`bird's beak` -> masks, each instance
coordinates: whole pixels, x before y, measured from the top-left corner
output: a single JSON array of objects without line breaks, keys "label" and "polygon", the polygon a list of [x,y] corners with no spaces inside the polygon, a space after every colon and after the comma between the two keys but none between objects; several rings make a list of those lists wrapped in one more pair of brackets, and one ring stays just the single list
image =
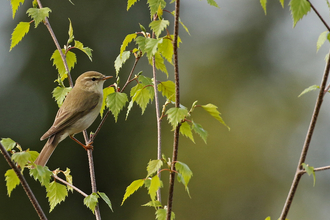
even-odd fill
[{"label": "bird's beak", "polygon": [[106,77],[102,78],[102,80],[106,80],[112,78],[114,76],[104,76]]}]

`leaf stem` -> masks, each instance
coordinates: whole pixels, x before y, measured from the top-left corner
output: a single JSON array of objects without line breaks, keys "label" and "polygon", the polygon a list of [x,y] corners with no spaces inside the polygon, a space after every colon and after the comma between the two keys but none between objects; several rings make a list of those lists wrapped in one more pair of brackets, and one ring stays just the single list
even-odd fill
[{"label": "leaf stem", "polygon": [[47,220],[47,218],[41,207],[32,191],[23,175],[22,174],[20,170],[14,163],[11,159],[10,155],[9,154],[1,143],[0,144],[0,148],[1,152],[9,165],[14,171],[18,177],[23,188],[31,202],[38,215],[41,220]]}]

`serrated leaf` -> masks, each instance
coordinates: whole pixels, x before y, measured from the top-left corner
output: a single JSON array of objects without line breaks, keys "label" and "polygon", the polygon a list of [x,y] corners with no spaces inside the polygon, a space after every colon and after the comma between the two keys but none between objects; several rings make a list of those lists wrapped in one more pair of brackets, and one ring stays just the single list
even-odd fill
[{"label": "serrated leaf", "polygon": [[49,12],[51,12],[51,9],[47,7],[42,7],[44,8],[29,8],[27,11],[28,16],[29,16],[33,19],[35,24],[35,27],[36,29],[40,22],[44,21],[46,17],[49,17]]},{"label": "serrated leaf", "polygon": [[11,0],[12,11],[13,15],[13,20],[15,17],[15,15],[19,7],[19,6],[23,5],[25,0]]},{"label": "serrated leaf", "polygon": [[6,150],[6,151],[10,151],[15,147],[17,143],[13,140],[10,138],[2,138],[1,140],[1,144],[3,145]]},{"label": "serrated leaf", "polygon": [[260,3],[264,11],[265,15],[267,15],[266,4],[267,4],[267,0],[260,0]]},{"label": "serrated leaf", "polygon": [[118,115],[119,113],[123,108],[128,100],[127,96],[125,93],[116,92],[109,94],[106,98],[106,105],[112,113],[113,114],[115,118],[115,122],[117,122]]},{"label": "serrated leaf", "polygon": [[149,201],[148,203],[141,205],[144,206],[149,207],[153,207],[157,208],[162,207],[162,204],[157,200],[155,201]]},{"label": "serrated leaf", "polygon": [[84,198],[84,203],[93,213],[94,215],[96,204],[97,206],[99,195],[98,197],[97,193],[93,193],[88,196]]},{"label": "serrated leaf", "polygon": [[156,38],[158,38],[162,31],[169,25],[169,21],[164,19],[160,19],[162,20],[155,20],[150,23],[149,26],[154,32],[156,36]]},{"label": "serrated leaf", "polygon": [[316,178],[315,174],[314,167],[307,165],[309,164],[302,163],[302,165],[306,172],[309,176],[312,175],[313,175],[313,186],[315,186]]},{"label": "serrated leaf", "polygon": [[[69,168],[65,168],[67,169],[62,173],[65,175],[66,181],[72,185],[73,183],[72,175],[69,173],[71,172]],[[68,185],[67,188],[67,190],[72,192],[73,194],[73,189],[72,187]]]},{"label": "serrated leaf", "polygon": [[72,24],[70,18],[69,20],[69,28],[68,32],[69,38],[67,42],[67,45],[71,43],[73,40],[74,39],[73,30]]},{"label": "serrated leaf", "polygon": [[142,111],[142,114],[144,114],[144,112],[149,102],[153,100],[153,94],[149,94],[151,93],[144,87],[141,89],[136,91],[136,92],[132,98],[132,101],[137,103],[140,107]]},{"label": "serrated leaf", "polygon": [[20,42],[25,35],[29,32],[30,24],[29,22],[20,22],[15,28],[12,34],[11,40],[10,51]]},{"label": "serrated leaf", "polygon": [[204,140],[204,141],[206,145],[207,141],[208,132],[205,130],[203,128],[200,124],[193,122],[192,128],[194,131],[195,132]]},{"label": "serrated leaf", "polygon": [[318,38],[317,43],[317,53],[318,51],[327,39],[327,37],[329,33],[329,31],[325,31],[321,33]]},{"label": "serrated leaf", "polygon": [[103,118],[103,114],[105,109],[106,103],[106,99],[108,95],[115,92],[115,91],[114,87],[107,87],[103,89],[103,100],[101,108],[100,113],[101,118]]},{"label": "serrated leaf", "polygon": [[34,169],[30,169],[30,176],[33,176],[35,180],[37,180],[43,185],[47,186],[50,182],[51,177],[53,173],[49,170],[47,166],[34,165]]},{"label": "serrated leaf", "polygon": [[163,38],[163,40],[162,42],[158,44],[158,51],[169,63],[173,64],[172,58],[173,56],[173,47],[172,40],[168,38]]},{"label": "serrated leaf", "polygon": [[313,85],[305,89],[304,90],[298,97],[299,97],[307,93],[315,90],[321,88],[317,85]]},{"label": "serrated leaf", "polygon": [[220,113],[217,109],[218,107],[210,103],[206,105],[202,105],[201,107],[205,110],[212,116],[217,120],[228,128],[229,131],[230,129],[223,120],[221,116],[220,117]]},{"label": "serrated leaf", "polygon": [[189,167],[188,166],[188,165],[179,161],[178,160],[175,164],[176,171],[181,174],[184,181],[185,182],[181,182],[183,183],[185,187],[189,194],[189,192],[188,187],[187,187],[190,180],[193,174]]},{"label": "serrated leaf", "polygon": [[31,156],[28,152],[22,151],[23,152],[18,152],[14,153],[11,157],[13,161],[14,161],[19,165],[22,170],[28,162],[29,161],[31,160]]},{"label": "serrated leaf", "polygon": [[134,101],[132,99],[129,103],[129,104],[127,108],[126,116],[125,120],[127,120],[129,114],[131,109],[133,106]]},{"label": "serrated leaf", "polygon": [[147,2],[149,6],[150,14],[151,18],[152,20],[152,18],[157,12],[159,7],[161,7],[163,10],[166,6],[166,4],[165,0],[148,0]]},{"label": "serrated leaf", "polygon": [[65,185],[63,185],[54,181],[48,185],[46,186],[47,196],[50,206],[50,213],[55,207],[55,206],[65,200],[65,196],[66,198],[68,196],[68,192]]},{"label": "serrated leaf", "polygon": [[298,21],[310,11],[311,7],[309,2],[304,0],[291,0],[289,4],[290,6],[290,10],[292,15],[293,21],[294,22],[293,27],[295,27]]},{"label": "serrated leaf", "polygon": [[86,54],[91,61],[92,61],[92,49],[88,47],[84,47],[84,46],[80,41],[74,40],[75,44],[74,47],[80,50]]},{"label": "serrated leaf", "polygon": [[112,211],[113,213],[112,205],[110,200],[106,194],[102,192],[98,192],[98,194],[106,203]]},{"label": "serrated leaf", "polygon": [[161,160],[152,160],[150,161],[149,162],[147,168],[147,173],[148,171],[147,177],[149,177],[160,169],[163,164],[163,161]]},{"label": "serrated leaf", "polygon": [[173,81],[167,80],[169,81],[160,82],[157,86],[158,91],[162,93],[162,96],[166,97],[169,100],[173,102],[175,102],[175,83]]},{"label": "serrated leaf", "polygon": [[[53,60],[53,67],[55,64],[56,69],[57,69],[62,81],[66,78],[67,78],[67,73],[64,66],[62,59],[58,50],[55,50],[51,57],[51,60]],[[66,55],[66,59],[68,66],[70,72],[77,62],[77,60],[76,56],[73,52],[69,51],[68,51]],[[62,49],[62,52],[65,53],[65,51],[66,50]]]},{"label": "serrated leaf", "polygon": [[123,53],[126,49],[126,48],[130,42],[132,42],[137,36],[137,34],[135,33],[131,34],[128,34],[125,38],[121,46],[120,51],[120,57],[121,57]]},{"label": "serrated leaf", "polygon": [[123,205],[124,201],[131,195],[136,191],[142,186],[143,186],[144,182],[145,182],[144,179],[139,179],[134,181],[126,188],[126,190],[121,205]]},{"label": "serrated leaf", "polygon": [[[156,215],[156,219],[159,220],[166,220],[167,214],[167,207],[163,208],[165,209],[160,208],[162,209],[157,209],[155,215]],[[175,219],[175,215],[173,211],[171,213],[171,220],[174,220]]]},{"label": "serrated leaf", "polygon": [[119,54],[114,62],[114,66],[116,71],[116,75],[118,78],[118,74],[120,70],[121,69],[123,64],[129,59],[131,53],[129,52],[131,51],[124,51],[120,56]]},{"label": "serrated leaf", "polygon": [[38,156],[39,154],[39,152],[35,151],[25,151],[30,154],[30,162],[34,162]]},{"label": "serrated leaf", "polygon": [[133,5],[138,1],[140,0],[128,0],[127,5],[127,12],[129,10],[132,5]]},{"label": "serrated leaf", "polygon": [[166,112],[169,123],[172,125],[173,129],[183,120],[184,120],[188,113],[188,110],[184,108],[178,108],[174,107],[169,109],[168,108],[167,112]]},{"label": "serrated leaf", "polygon": [[156,195],[156,191],[157,193],[158,189],[162,187],[162,183],[158,176],[159,175],[155,175],[155,176],[151,178],[151,180],[150,185],[148,189],[148,194],[149,194],[152,201],[155,201]]},{"label": "serrated leaf", "polygon": [[10,170],[7,170],[5,174],[5,178],[7,189],[7,193],[9,197],[11,196],[11,192],[16,188],[16,186],[20,184],[20,181],[18,177],[13,169],[8,169]]},{"label": "serrated leaf", "polygon": [[191,141],[195,143],[192,132],[192,128],[190,126],[187,122],[183,122],[180,127],[180,133],[185,136],[189,138],[190,140],[191,138]]},{"label": "serrated leaf", "polygon": [[52,91],[53,97],[56,100],[58,107],[62,107],[61,106],[63,103],[65,99],[65,98],[67,95],[72,89],[71,87],[62,87],[58,86]]},{"label": "serrated leaf", "polygon": [[153,55],[154,56],[157,51],[158,47],[158,44],[162,43],[163,39],[162,38],[158,39],[142,37],[143,36],[138,36],[135,40],[135,41],[138,45],[140,50],[144,53],[148,53],[147,54],[148,59],[151,59]]}]

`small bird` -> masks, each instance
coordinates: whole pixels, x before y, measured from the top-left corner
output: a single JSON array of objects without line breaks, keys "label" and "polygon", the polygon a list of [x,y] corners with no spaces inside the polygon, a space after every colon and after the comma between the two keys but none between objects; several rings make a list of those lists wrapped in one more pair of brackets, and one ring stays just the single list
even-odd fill
[{"label": "small bird", "polygon": [[91,143],[86,146],[73,137],[76,134],[81,132],[89,127],[97,117],[101,108],[103,100],[103,85],[106,79],[113,77],[111,76],[106,76],[98,72],[92,71],[88,71],[79,76],[76,81],[74,88],[69,92],[62,105],[57,112],[54,122],[50,129],[39,139],[42,140],[49,138],[39,155],[35,161],[36,166],[37,165],[45,166],[56,147],[62,140],[69,136],[78,143],[82,145],[86,149],[92,148]]}]

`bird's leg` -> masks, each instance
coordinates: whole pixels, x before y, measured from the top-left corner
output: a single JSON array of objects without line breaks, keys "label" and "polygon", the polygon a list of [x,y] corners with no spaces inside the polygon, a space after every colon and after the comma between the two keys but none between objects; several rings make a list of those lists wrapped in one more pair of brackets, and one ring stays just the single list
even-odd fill
[{"label": "bird's leg", "polygon": [[93,150],[93,145],[92,147],[93,141],[90,142],[86,145],[83,144],[77,139],[72,135],[70,135],[70,138],[80,145],[86,150],[90,150],[89,149]]}]

